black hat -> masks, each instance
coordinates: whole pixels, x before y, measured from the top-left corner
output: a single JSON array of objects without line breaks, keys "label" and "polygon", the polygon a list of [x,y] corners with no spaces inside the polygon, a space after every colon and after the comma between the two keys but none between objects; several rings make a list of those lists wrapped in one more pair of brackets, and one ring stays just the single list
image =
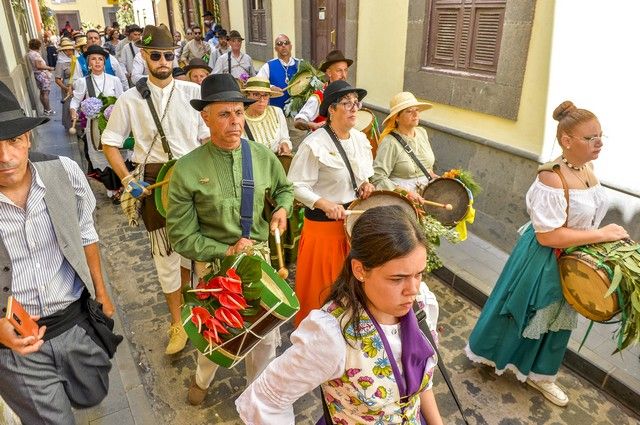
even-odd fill
[{"label": "black hat", "polygon": [[213,12],[207,11],[201,16],[206,17],[210,17],[208,16],[212,17],[215,16],[211,13]]},{"label": "black hat", "polygon": [[147,49],[174,50],[178,47],[174,42],[173,38],[167,27],[162,24],[158,26],[150,25],[146,25],[141,36],[141,39],[135,43],[135,46],[140,48]]},{"label": "black hat", "polygon": [[174,67],[172,70],[172,77],[175,78],[181,76],[186,75],[186,73],[183,68],[179,67]]},{"label": "black hat", "polygon": [[328,109],[330,105],[337,101],[343,96],[350,93],[356,93],[360,102],[367,94],[367,91],[363,89],[353,87],[347,82],[343,80],[339,80],[331,83],[325,88],[322,102],[319,108],[319,115],[326,117],[328,113]]},{"label": "black hat", "polygon": [[220,102],[243,102],[246,106],[256,101],[246,98],[241,92],[237,80],[230,74],[214,74],[207,77],[202,81],[201,88],[201,99],[193,99],[189,102],[193,108],[200,111],[206,106],[211,103]]},{"label": "black hat", "polygon": [[228,36],[229,39],[237,39],[244,40],[239,32],[240,31],[235,30],[231,30],[231,31]]},{"label": "black hat", "polygon": [[184,72],[188,72],[193,69],[204,69],[208,71],[206,72],[211,73],[212,69],[212,68],[208,66],[207,62],[199,58],[194,58],[192,59],[191,59],[188,65],[183,67]]},{"label": "black hat", "polygon": [[43,117],[27,117],[18,102],[15,96],[4,83],[0,81],[0,140],[13,139],[34,128],[49,121],[49,118]]},{"label": "black hat", "polygon": [[109,52],[107,51],[103,48],[97,45],[92,45],[87,48],[87,50],[83,53],[83,57],[88,58],[89,55],[94,54],[99,54],[104,56],[105,58],[109,56]]},{"label": "black hat", "polygon": [[348,67],[353,63],[353,60],[345,58],[344,54],[339,50],[334,50],[329,52],[326,57],[323,63],[321,64],[319,69],[323,72],[326,72],[327,68],[332,64],[338,62],[346,62]]},{"label": "black hat", "polygon": [[224,28],[220,28],[216,33],[216,35],[219,39],[222,38],[228,38],[228,34],[226,30]]}]

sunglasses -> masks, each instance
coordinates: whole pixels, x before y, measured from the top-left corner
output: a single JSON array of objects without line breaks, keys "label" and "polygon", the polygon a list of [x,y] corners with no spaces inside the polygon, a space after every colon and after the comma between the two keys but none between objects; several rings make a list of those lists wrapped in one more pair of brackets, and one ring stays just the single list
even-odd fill
[{"label": "sunglasses", "polygon": [[152,61],[156,62],[160,60],[163,55],[165,59],[167,61],[173,61],[175,57],[175,53],[171,51],[160,52],[156,51],[149,52],[149,56]]},{"label": "sunglasses", "polygon": [[291,43],[291,42],[287,40],[285,41],[279,41],[274,44],[279,47],[285,45],[290,45]]},{"label": "sunglasses", "polygon": [[199,35],[202,33],[199,31],[192,33],[195,35]]}]

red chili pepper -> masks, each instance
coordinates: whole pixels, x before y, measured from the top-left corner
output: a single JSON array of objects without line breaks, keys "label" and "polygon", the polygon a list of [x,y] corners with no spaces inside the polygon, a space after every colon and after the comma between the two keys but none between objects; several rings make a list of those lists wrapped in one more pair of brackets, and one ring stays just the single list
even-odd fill
[{"label": "red chili pepper", "polygon": [[244,309],[248,307],[247,302],[242,295],[226,292],[218,295],[218,300],[222,306],[231,309],[236,310],[240,310]]},{"label": "red chili pepper", "polygon": [[219,307],[214,313],[215,317],[223,323],[231,327],[238,328],[242,328],[244,323],[243,319],[239,312],[235,310],[223,307]]}]

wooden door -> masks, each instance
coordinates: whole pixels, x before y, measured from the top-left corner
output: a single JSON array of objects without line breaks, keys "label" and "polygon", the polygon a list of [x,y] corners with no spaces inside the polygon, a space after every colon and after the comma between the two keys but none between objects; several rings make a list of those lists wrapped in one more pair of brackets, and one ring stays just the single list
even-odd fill
[{"label": "wooden door", "polygon": [[311,53],[313,63],[319,66],[330,51],[337,49],[344,51],[345,43],[346,0],[312,0],[311,13]]}]

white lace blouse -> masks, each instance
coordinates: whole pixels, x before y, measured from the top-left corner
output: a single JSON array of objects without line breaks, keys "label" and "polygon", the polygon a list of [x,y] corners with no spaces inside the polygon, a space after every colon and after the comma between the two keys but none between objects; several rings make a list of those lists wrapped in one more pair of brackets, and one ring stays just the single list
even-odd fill
[{"label": "white lace blouse", "polygon": [[[567,217],[566,210],[567,205],[563,188],[555,188],[545,185],[537,178],[526,194],[526,204],[535,232],[548,232],[563,226]],[[602,185],[598,184],[590,188],[584,189],[569,189],[569,218],[567,226],[573,229],[584,230],[598,228],[608,209],[608,202],[605,189]]]}]

